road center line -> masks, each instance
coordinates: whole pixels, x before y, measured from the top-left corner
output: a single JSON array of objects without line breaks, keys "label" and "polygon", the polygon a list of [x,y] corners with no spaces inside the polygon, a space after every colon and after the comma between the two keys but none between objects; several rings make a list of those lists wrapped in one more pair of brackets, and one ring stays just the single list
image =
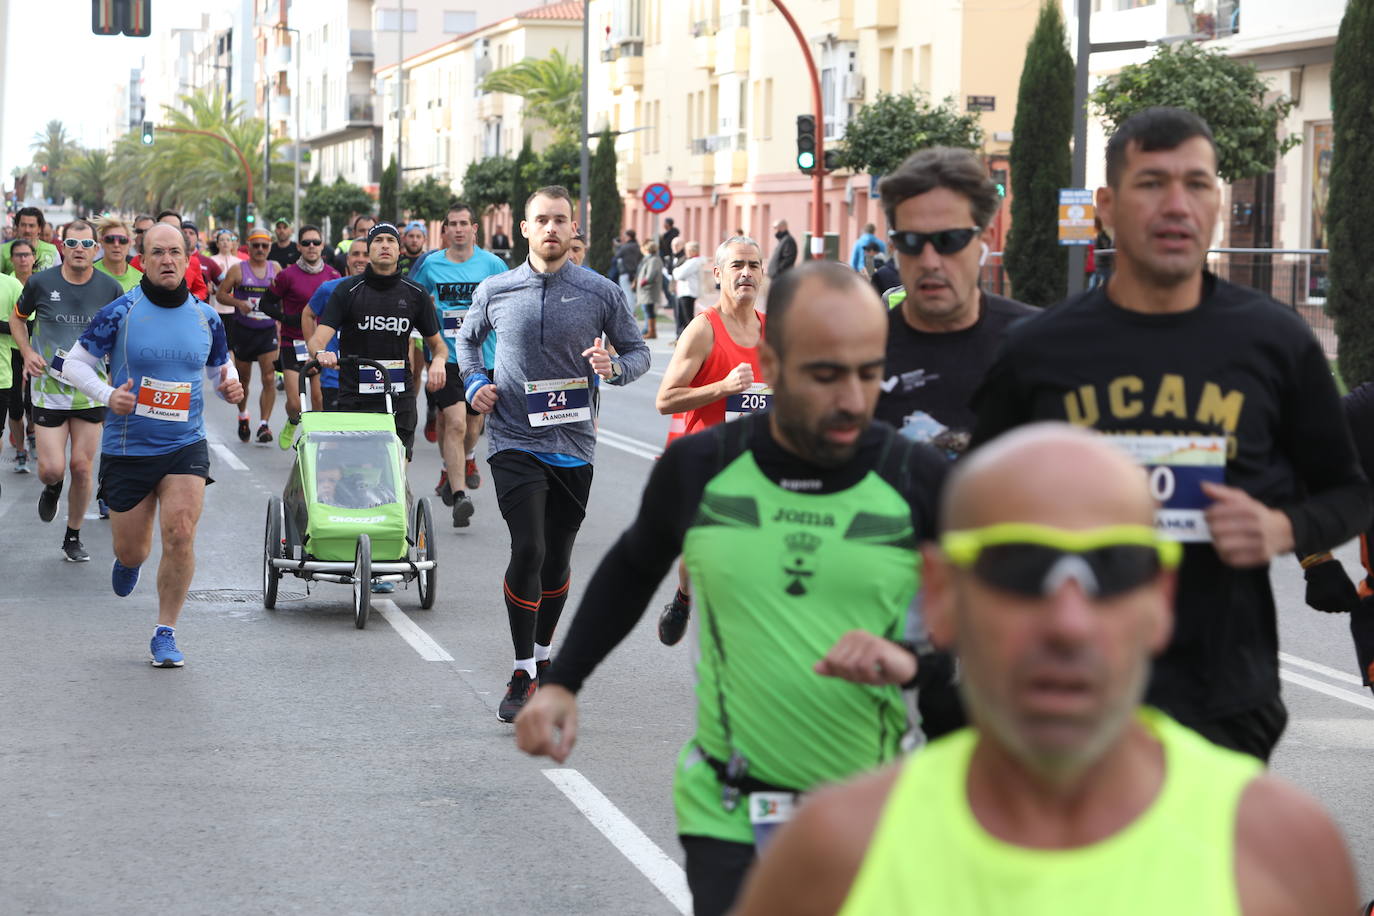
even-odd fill
[{"label": "road center line", "polygon": [[1364,685],[1361,678],[1353,674],[1326,666],[1288,653],[1280,652],[1278,656],[1281,663],[1305,669],[1325,676],[1336,681],[1358,687],[1362,689]]},{"label": "road center line", "polygon": [[453,657],[399,608],[392,599],[373,599],[373,608],[383,616],[393,628],[425,661],[454,661]]},{"label": "road center line", "polygon": [[683,869],[668,856],[588,780],[577,769],[547,769],[543,772],[605,837],[666,897],[670,904],[685,916],[692,911],[692,900]]},{"label": "road center line", "polygon": [[1289,682],[1369,710],[1374,711],[1374,698],[1356,693],[1298,673],[1281,668],[1279,674],[1282,679]]},{"label": "road center line", "polygon": [[245,463],[241,461],[227,445],[221,442],[211,441],[211,447],[230,468],[237,471],[247,471],[248,467]]},{"label": "road center line", "polygon": [[661,449],[656,446],[631,437],[616,433],[603,427],[597,430],[599,440],[610,446],[648,460],[655,460],[661,453]]}]

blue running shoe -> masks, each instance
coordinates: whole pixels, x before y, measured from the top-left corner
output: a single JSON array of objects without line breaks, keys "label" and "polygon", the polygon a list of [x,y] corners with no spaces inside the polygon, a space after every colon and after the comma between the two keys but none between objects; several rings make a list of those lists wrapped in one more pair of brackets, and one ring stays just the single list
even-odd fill
[{"label": "blue running shoe", "polygon": [[180,667],[184,665],[184,655],[177,649],[173,628],[162,626],[158,626],[150,643],[150,659],[153,666],[160,667]]},{"label": "blue running shoe", "polygon": [[129,568],[124,566],[116,558],[112,570],[112,584],[115,594],[120,597],[127,597],[134,589],[139,579],[140,567]]},{"label": "blue running shoe", "polygon": [[388,581],[372,582],[370,589],[373,594],[390,594],[395,592],[395,584]]}]

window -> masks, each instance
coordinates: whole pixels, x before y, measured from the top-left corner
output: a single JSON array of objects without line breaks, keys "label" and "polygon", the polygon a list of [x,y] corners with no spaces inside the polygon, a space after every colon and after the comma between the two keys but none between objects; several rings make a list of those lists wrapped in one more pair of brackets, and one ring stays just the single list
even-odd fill
[{"label": "window", "polygon": [[475,11],[445,11],[443,15],[443,31],[447,34],[465,34],[475,29],[477,16]]},{"label": "window", "polygon": [[397,32],[398,12],[404,12],[404,17],[400,21],[404,32],[417,32],[417,20],[418,14],[417,10],[406,9],[402,11],[394,9],[377,9],[376,14],[376,23],[375,30],[383,32]]}]

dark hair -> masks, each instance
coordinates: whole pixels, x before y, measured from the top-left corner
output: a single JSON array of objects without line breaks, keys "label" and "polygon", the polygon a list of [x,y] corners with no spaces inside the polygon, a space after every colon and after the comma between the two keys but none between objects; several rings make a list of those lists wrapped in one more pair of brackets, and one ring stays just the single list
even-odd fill
[{"label": "dark hair", "polygon": [[627,228],[624,233],[627,240],[637,240],[637,236],[635,230],[631,228]]},{"label": "dark hair", "polygon": [[304,224],[297,231],[297,237],[298,241],[306,232],[314,232],[323,239],[323,234],[321,230],[318,226],[311,224]]},{"label": "dark hair", "polygon": [[61,234],[63,239],[69,238],[70,234],[73,230],[83,228],[88,230],[95,236],[95,228],[91,223],[84,219],[76,219],[69,222],[62,227]]},{"label": "dark hair", "polygon": [[357,229],[358,222],[363,219],[369,219],[376,223],[376,218],[369,213],[356,215],[351,225],[355,232]]},{"label": "dark hair", "polygon": [[573,240],[582,241],[585,245],[586,241],[586,237],[585,234],[579,231],[573,235]]},{"label": "dark hair", "polygon": [[1125,167],[1128,153],[1133,145],[1142,152],[1171,150],[1196,137],[1203,137],[1212,148],[1214,159],[1217,154],[1215,138],[1207,122],[1194,113],[1185,109],[1170,107],[1151,107],[1131,116],[1119,125],[1106,146],[1106,175],[1108,186],[1117,188]]},{"label": "dark hair", "polygon": [[527,213],[529,206],[536,197],[542,197],[565,200],[568,204],[570,213],[575,215],[575,208],[569,191],[561,185],[549,185],[535,190],[526,200],[524,209]]},{"label": "dark hair", "polygon": [[852,286],[862,289],[877,303],[876,295],[866,277],[841,262],[825,260],[811,260],[784,272],[771,282],[767,293],[764,311],[767,316],[765,331],[766,342],[777,354],[782,355],[786,318],[801,286],[813,276],[832,289],[842,290]]},{"label": "dark hair", "polygon": [[10,242],[10,256],[13,256],[14,247],[21,245],[27,247],[31,255],[36,256],[36,244],[25,238],[16,238]]},{"label": "dark hair", "polygon": [[448,216],[456,212],[467,211],[471,219],[475,221],[477,214],[473,207],[466,203],[461,201],[452,201],[448,207],[445,214],[446,222]]},{"label": "dark hair", "polygon": [[19,222],[21,217],[30,216],[35,217],[40,228],[46,227],[45,218],[41,210],[37,207],[29,206],[17,210],[14,215],[14,226],[18,228]]},{"label": "dark hair", "polygon": [[176,217],[179,224],[182,222],[182,217],[179,212],[169,209],[164,209],[158,213],[155,219],[155,222],[161,222],[165,217],[170,216]]},{"label": "dark hair", "polygon": [[948,147],[932,147],[920,151],[907,158],[895,171],[887,175],[879,184],[881,201],[890,229],[895,229],[895,210],[904,201],[938,188],[944,188],[963,196],[969,201],[974,221],[978,227],[986,229],[996,214],[1001,202],[996,186],[977,157],[968,149]]}]

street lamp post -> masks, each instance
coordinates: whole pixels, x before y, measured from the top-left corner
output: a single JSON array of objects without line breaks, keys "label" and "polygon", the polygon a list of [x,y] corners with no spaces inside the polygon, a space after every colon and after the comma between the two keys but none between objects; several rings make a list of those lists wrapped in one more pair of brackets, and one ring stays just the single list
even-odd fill
[{"label": "street lamp post", "polygon": [[814,116],[816,125],[815,161],[812,173],[812,226],[811,257],[818,259],[823,257],[825,239],[824,222],[824,139],[825,129],[823,97],[818,73],[810,46],[793,15],[781,0],[773,0],[774,5],[783,16],[792,30],[801,48],[810,78]]},{"label": "street lamp post", "polygon": [[585,3],[584,8],[584,18],[582,34],[582,72],[581,95],[582,114],[581,121],[581,145],[579,159],[580,190],[579,197],[579,231],[585,234],[589,233],[587,218],[588,203],[590,158],[588,150],[589,136],[589,104],[590,36],[590,3]]},{"label": "street lamp post", "polygon": [[[1086,185],[1087,91],[1089,71],[1088,66],[1091,52],[1090,31],[1091,0],[1077,0],[1077,52],[1075,66],[1073,146],[1071,174],[1071,183],[1074,188],[1081,188]],[[1068,253],[1068,295],[1074,295],[1083,291],[1086,286],[1085,268],[1086,262],[1086,246],[1072,245]]]},{"label": "street lamp post", "polygon": [[279,22],[278,28],[294,35],[291,46],[292,59],[295,65],[295,84],[291,95],[294,126],[294,148],[293,152],[294,166],[293,189],[293,230],[299,233],[300,226],[301,164],[301,142],[300,115],[302,87],[299,54],[302,44],[300,31]]}]

